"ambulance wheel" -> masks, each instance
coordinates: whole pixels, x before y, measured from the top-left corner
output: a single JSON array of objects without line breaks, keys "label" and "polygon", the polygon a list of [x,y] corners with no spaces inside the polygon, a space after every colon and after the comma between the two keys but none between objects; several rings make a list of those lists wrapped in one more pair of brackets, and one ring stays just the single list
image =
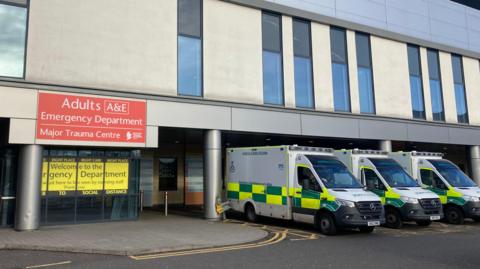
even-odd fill
[{"label": "ambulance wheel", "polygon": [[372,233],[374,231],[375,227],[373,226],[361,226],[363,227],[359,227],[360,232],[363,233]]},{"label": "ambulance wheel", "polygon": [[337,228],[334,219],[331,214],[324,212],[321,213],[317,215],[317,221],[316,225],[322,234],[327,235],[335,235],[337,232]]},{"label": "ambulance wheel", "polygon": [[386,221],[385,225],[386,227],[396,229],[400,229],[403,225],[400,213],[397,210],[393,209],[389,208],[391,209],[386,209],[385,214]]},{"label": "ambulance wheel", "polygon": [[416,222],[418,226],[422,226],[426,227],[431,225],[432,222],[429,220],[417,220]]},{"label": "ambulance wheel", "polygon": [[255,210],[254,206],[250,203],[247,203],[246,207],[245,205],[245,219],[246,217],[247,221],[255,223],[258,219],[258,217],[255,211]]},{"label": "ambulance wheel", "polygon": [[456,225],[460,225],[464,223],[464,216],[463,212],[459,207],[455,206],[447,206],[445,209],[445,219],[448,223]]},{"label": "ambulance wheel", "polygon": [[473,217],[472,219],[476,222],[480,222],[480,217]]}]

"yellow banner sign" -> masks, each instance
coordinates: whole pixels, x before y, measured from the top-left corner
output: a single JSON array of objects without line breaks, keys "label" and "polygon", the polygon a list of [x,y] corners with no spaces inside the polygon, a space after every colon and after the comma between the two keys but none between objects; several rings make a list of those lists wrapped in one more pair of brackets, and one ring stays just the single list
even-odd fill
[{"label": "yellow banner sign", "polygon": [[107,159],[105,165],[105,189],[107,194],[126,194],[128,189],[129,169],[129,161],[126,159]]}]

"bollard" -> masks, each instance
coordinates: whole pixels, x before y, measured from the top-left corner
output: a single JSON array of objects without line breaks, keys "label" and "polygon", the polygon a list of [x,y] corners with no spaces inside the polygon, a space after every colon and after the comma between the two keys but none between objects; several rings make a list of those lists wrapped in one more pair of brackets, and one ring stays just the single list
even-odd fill
[{"label": "bollard", "polygon": [[165,198],[164,196],[165,201],[164,206],[165,206],[164,210],[165,216],[168,216],[168,193],[169,192],[165,191]]}]

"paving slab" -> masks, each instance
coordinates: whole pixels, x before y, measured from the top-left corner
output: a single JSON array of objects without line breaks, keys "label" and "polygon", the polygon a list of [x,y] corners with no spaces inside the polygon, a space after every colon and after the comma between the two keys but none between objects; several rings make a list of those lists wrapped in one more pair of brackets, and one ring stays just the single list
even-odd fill
[{"label": "paving slab", "polygon": [[164,216],[157,212],[144,212],[138,221],[111,222],[54,226],[43,226],[37,231],[18,232],[11,229],[0,229],[0,249],[16,249],[41,250],[120,255],[134,255],[192,249],[233,245],[256,241],[269,235],[266,231],[253,227],[230,223],[213,222],[197,218],[177,215]]}]

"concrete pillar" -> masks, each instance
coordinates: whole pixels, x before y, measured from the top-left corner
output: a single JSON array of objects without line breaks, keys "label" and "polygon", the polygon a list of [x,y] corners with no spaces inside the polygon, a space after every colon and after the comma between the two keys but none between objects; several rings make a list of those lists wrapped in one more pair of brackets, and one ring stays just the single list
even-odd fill
[{"label": "concrete pillar", "polygon": [[472,178],[476,183],[480,185],[480,146],[476,145],[477,146],[470,146],[470,167]]},{"label": "concrete pillar", "polygon": [[222,175],[222,158],[221,131],[217,130],[206,130],[204,133],[204,205],[205,219],[210,220],[220,220],[220,215],[216,211],[216,204],[217,200],[221,199]]},{"label": "concrete pillar", "polygon": [[383,151],[392,152],[392,141],[390,140],[382,140],[380,141],[379,142],[379,149]]},{"label": "concrete pillar", "polygon": [[43,147],[39,145],[25,145],[21,147],[19,155],[18,166],[17,191],[14,228],[19,231],[32,230],[38,229],[40,221],[41,197],[41,181],[42,157]]}]

